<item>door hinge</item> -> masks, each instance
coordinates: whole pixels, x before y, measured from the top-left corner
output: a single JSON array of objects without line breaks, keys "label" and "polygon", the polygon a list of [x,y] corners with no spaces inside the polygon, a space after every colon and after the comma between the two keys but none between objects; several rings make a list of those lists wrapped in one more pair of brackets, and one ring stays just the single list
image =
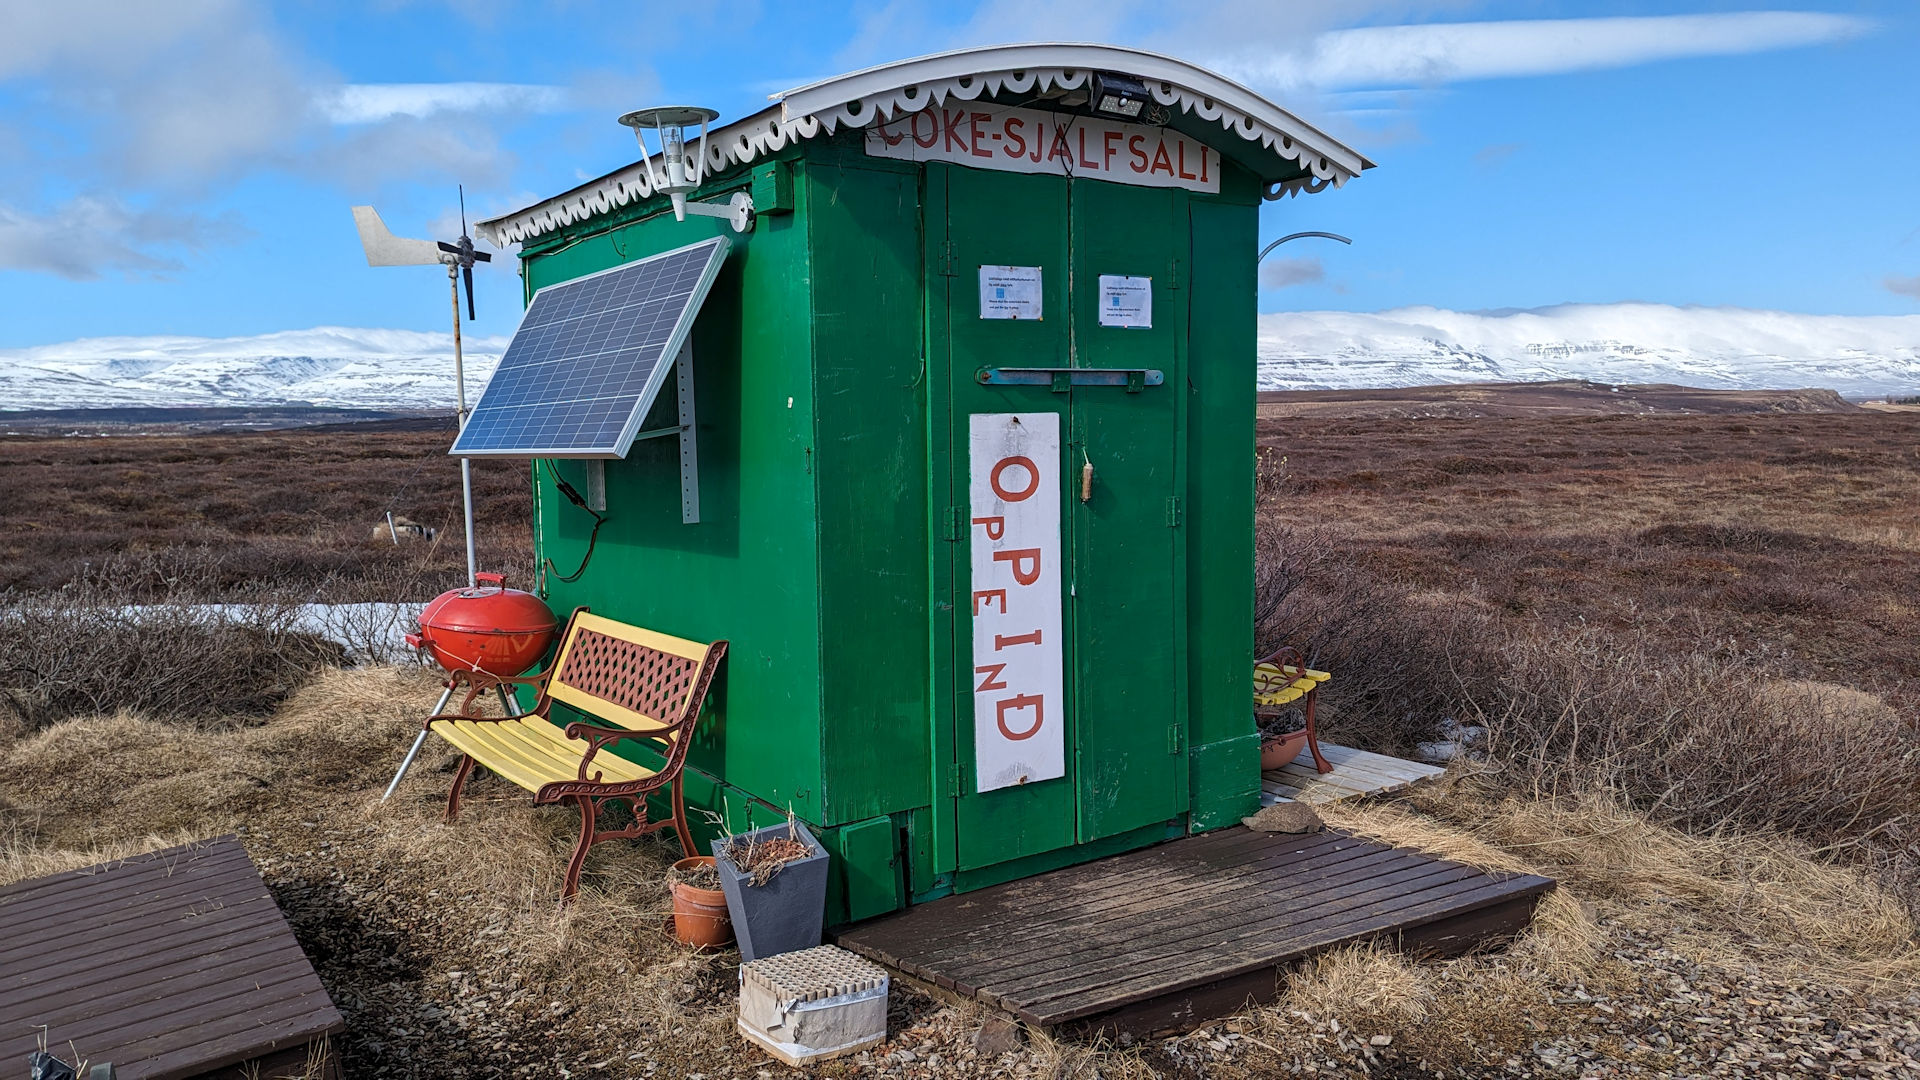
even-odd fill
[{"label": "door hinge", "polygon": [[956,542],[962,539],[965,534],[966,524],[966,512],[964,507],[951,506],[946,509],[942,526],[942,539],[949,542]]},{"label": "door hinge", "polygon": [[962,790],[963,768],[960,763],[956,762],[951,765],[948,781],[948,794],[956,797],[960,795]]},{"label": "door hinge", "polygon": [[1166,504],[1166,519],[1168,527],[1178,527],[1181,522],[1181,498],[1177,496],[1168,496]]},{"label": "door hinge", "polygon": [[1182,286],[1182,260],[1176,256],[1171,262],[1169,273],[1169,289],[1178,291]]},{"label": "door hinge", "polygon": [[1169,726],[1168,737],[1168,753],[1174,755],[1181,753],[1184,733],[1182,725],[1177,723]]},{"label": "door hinge", "polygon": [[951,239],[942,242],[940,251],[937,258],[938,272],[941,276],[953,277],[957,275],[957,255],[954,243]]}]

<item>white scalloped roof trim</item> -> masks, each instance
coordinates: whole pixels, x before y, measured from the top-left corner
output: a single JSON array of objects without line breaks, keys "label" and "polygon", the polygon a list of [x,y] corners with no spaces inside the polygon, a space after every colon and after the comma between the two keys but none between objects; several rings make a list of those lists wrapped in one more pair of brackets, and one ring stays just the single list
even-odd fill
[{"label": "white scalloped roof trim", "polygon": [[[645,199],[654,192],[644,159],[583,188],[497,220],[476,225],[476,231],[497,246],[529,240],[590,217]],[[781,120],[771,108],[751,118],[711,133],[705,145],[706,171],[709,175],[783,149],[789,144],[819,134],[820,122],[808,116],[794,121]]]},{"label": "white scalloped roof trim", "polygon": [[[968,100],[1004,92],[1025,93],[1077,89],[1087,84],[1091,69],[1065,69],[1055,67],[1016,72],[989,72],[906,86],[889,92],[869,95],[813,114],[830,134],[842,125],[863,127],[880,119],[891,119],[943,103],[949,98]],[[1166,81],[1149,81],[1146,86],[1155,101],[1218,123],[1230,134],[1265,147],[1278,156],[1301,164],[1319,184],[1308,189],[1302,187],[1306,179],[1275,185],[1270,198],[1303,190],[1321,191],[1329,183],[1340,187],[1354,175],[1321,153],[1245,113]]]},{"label": "white scalloped roof trim", "polygon": [[[772,108],[710,134],[705,147],[705,171],[709,174],[744,165],[795,142],[836,131],[841,126],[859,127],[913,113],[952,99],[974,100],[986,94],[1041,92],[1077,89],[1087,83],[1091,70],[1055,68],[981,73],[907,85],[887,92],[867,95],[805,116],[786,118],[784,107]],[[1355,175],[1322,153],[1247,114],[1166,81],[1147,83],[1154,101],[1220,124],[1224,130],[1303,166],[1311,175],[1270,186],[1264,196],[1270,200],[1342,186]],[[645,161],[639,161],[590,185],[509,216],[477,225],[477,232],[497,246],[525,241],[651,196],[652,188]]]}]

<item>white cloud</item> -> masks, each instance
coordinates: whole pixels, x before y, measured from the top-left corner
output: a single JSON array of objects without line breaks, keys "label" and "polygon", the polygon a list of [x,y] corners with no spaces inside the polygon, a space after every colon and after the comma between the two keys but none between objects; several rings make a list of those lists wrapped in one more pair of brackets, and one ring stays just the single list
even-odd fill
[{"label": "white cloud", "polygon": [[274,25],[272,8],[239,0],[171,0],[163,4],[129,4],[121,0],[0,0],[0,74],[18,105],[0,123],[0,160],[19,167],[0,169],[0,267],[86,278],[109,272],[162,273],[179,267],[188,253],[241,232],[208,220],[204,207],[250,176],[274,171],[333,181],[361,198],[398,180],[420,179],[485,189],[505,185],[517,159],[502,150],[494,121],[502,112],[537,112],[567,107],[572,95],[558,87],[499,83],[347,84]]},{"label": "white cloud", "polygon": [[63,0],[58,4],[41,0],[0,0],[0,25],[7,29],[0,37],[0,80],[71,66],[102,68],[139,62],[187,37],[234,21],[243,12],[240,0],[170,0],[164,3],[129,4],[121,0]]},{"label": "white cloud", "polygon": [[1920,300],[1920,275],[1908,277],[1893,275],[1888,275],[1883,282],[1885,288],[1893,293]]},{"label": "white cloud", "polygon": [[429,83],[349,84],[324,90],[315,95],[315,102],[322,115],[333,124],[354,125],[377,123],[401,117],[422,119],[442,113],[511,112],[529,113],[554,111],[564,107],[568,97],[561,87],[545,85],[477,82]]},{"label": "white cloud", "polygon": [[1544,75],[1624,67],[1670,59],[1746,54],[1834,42],[1862,35],[1874,27],[1870,21],[1853,16],[1812,12],[1764,11],[1714,14],[1398,25],[1333,30],[1317,35],[1306,49],[1271,52],[1268,41],[1241,46],[1216,60],[1222,69],[1247,81],[1280,88],[1428,85],[1482,79]]},{"label": "white cloud", "polygon": [[163,273],[183,267],[172,251],[199,249],[213,242],[232,238],[244,230],[230,219],[211,219],[196,215],[132,209],[112,198],[81,195],[41,214],[29,214],[0,203],[0,268],[51,273],[74,280],[94,279],[107,269],[133,273]]},{"label": "white cloud", "polygon": [[1321,282],[1326,278],[1323,265],[1318,257],[1301,257],[1297,258],[1271,258],[1261,264],[1259,278],[1261,287],[1265,289],[1282,289],[1298,285]]}]

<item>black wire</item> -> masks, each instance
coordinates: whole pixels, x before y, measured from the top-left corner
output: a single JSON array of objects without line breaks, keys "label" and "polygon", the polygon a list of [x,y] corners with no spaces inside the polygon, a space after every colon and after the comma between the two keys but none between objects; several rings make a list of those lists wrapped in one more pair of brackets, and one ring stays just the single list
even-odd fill
[{"label": "black wire", "polygon": [[586,550],[578,567],[571,575],[559,575],[557,567],[549,557],[543,557],[543,566],[559,580],[565,583],[575,582],[582,576],[589,563],[597,542],[597,535],[606,519],[604,515],[592,509],[587,502],[572,485],[559,476],[550,459],[540,459],[560,492],[566,499],[592,516],[595,520]]}]

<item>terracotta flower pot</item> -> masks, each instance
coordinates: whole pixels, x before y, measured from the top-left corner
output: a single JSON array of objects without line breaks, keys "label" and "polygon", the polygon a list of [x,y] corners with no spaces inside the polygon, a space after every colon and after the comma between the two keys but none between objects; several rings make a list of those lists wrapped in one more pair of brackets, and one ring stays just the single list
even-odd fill
[{"label": "terracotta flower pot", "polygon": [[[673,917],[676,937],[683,943],[703,947],[721,946],[733,941],[734,935],[724,892],[719,889],[702,889],[680,881],[674,881],[669,884],[673,899]],[[684,871],[713,865],[714,859],[708,855],[679,860],[674,865],[673,870]]]},{"label": "terracotta flower pot", "polygon": [[1295,760],[1305,746],[1308,732],[1303,727],[1301,730],[1263,739],[1261,746],[1261,760],[1260,767],[1262,771],[1269,771],[1281,768]]}]

